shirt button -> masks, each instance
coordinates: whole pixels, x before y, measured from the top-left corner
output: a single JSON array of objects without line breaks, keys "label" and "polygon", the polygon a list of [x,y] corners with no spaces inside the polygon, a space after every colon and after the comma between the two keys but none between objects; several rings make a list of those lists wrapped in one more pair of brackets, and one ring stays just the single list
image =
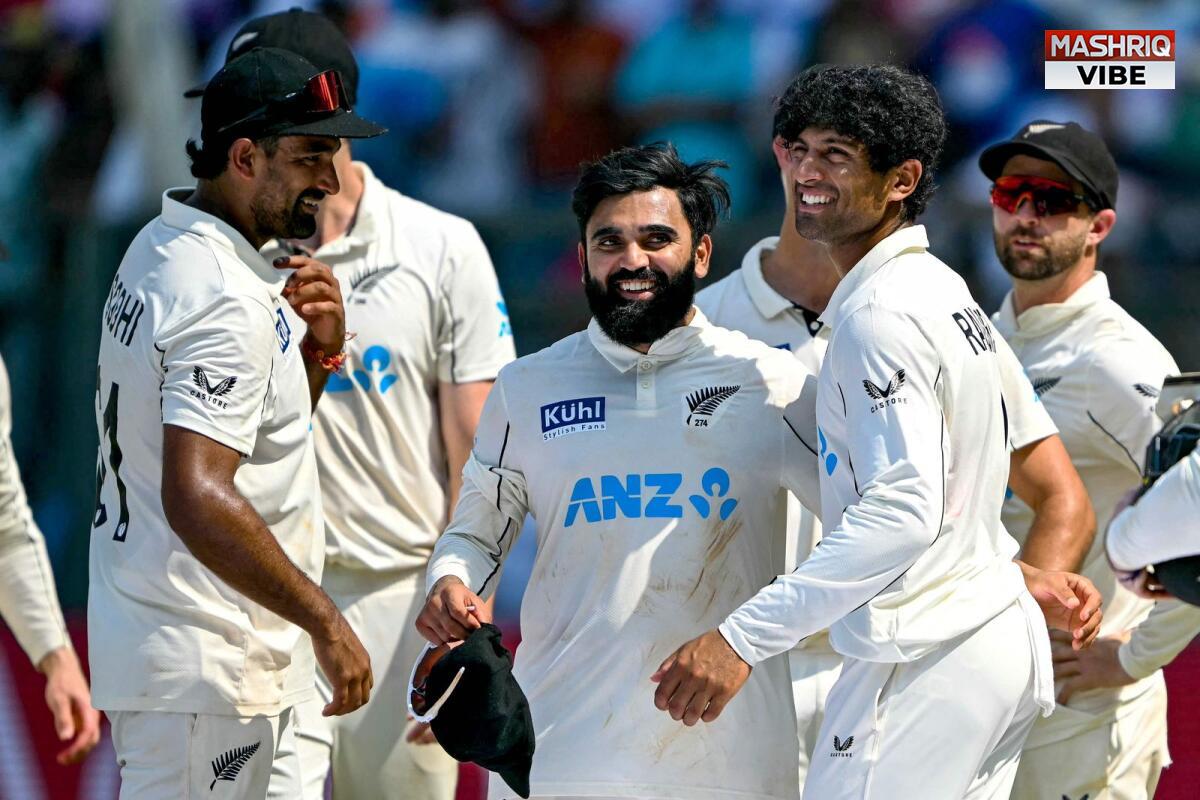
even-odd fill
[{"label": "shirt button", "polygon": [[649,388],[650,384],[649,381],[643,381],[641,384],[642,388]]},{"label": "shirt button", "polygon": [[650,362],[646,361],[642,361],[639,365],[639,369],[644,372],[649,371],[652,366]]}]

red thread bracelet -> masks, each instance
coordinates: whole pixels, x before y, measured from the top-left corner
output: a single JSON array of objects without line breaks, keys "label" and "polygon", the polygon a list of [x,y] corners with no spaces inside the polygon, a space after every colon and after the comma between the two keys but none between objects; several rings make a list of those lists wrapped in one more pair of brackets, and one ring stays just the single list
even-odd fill
[{"label": "red thread bracelet", "polygon": [[[306,359],[317,363],[324,369],[332,373],[339,373],[348,357],[347,353],[344,347],[339,353],[328,355],[321,349],[312,344],[307,335],[301,341],[300,346],[301,352]],[[353,339],[356,334],[348,332],[345,337],[346,342]]]}]

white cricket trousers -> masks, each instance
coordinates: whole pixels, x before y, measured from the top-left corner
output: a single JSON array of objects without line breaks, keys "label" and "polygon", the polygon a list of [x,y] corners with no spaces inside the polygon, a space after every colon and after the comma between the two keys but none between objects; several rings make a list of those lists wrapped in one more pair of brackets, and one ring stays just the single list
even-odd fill
[{"label": "white cricket trousers", "polygon": [[822,649],[795,649],[787,653],[796,716],[799,747],[799,786],[802,790],[805,784],[810,764],[816,752],[828,696],[841,671],[842,657],[837,653]]},{"label": "white cricket trousers", "polygon": [[824,722],[804,787],[803,800],[1008,800],[1023,745],[1040,709],[1035,700],[1036,678],[1048,685],[1049,645],[1044,620],[1030,597],[1026,603],[1016,603],[981,627],[948,642],[918,660],[904,663],[884,663],[845,658],[841,674],[828,697]]},{"label": "white cricket trousers", "polygon": [[333,771],[333,800],[453,800],[459,764],[437,744],[409,744],[404,738],[412,723],[407,716],[406,692],[412,668],[426,641],[415,629],[415,620],[424,602],[424,571],[390,573],[351,569],[327,562],[321,584],[360,639],[371,659],[374,683],[369,703],[348,715],[322,718],[321,710],[332,697],[331,688],[318,669],[318,697],[295,708],[296,741],[304,776],[302,800],[323,800],[326,775]]},{"label": "white cricket trousers", "polygon": [[265,800],[292,800],[300,795],[300,773],[293,741],[291,708],[276,716],[245,717],[167,712],[107,711],[112,728],[112,739],[121,772],[120,800]]}]

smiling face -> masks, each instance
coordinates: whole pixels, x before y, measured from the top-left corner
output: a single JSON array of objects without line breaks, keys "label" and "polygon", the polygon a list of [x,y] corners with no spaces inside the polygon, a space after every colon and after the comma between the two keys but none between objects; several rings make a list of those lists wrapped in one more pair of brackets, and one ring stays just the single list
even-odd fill
[{"label": "smiling face", "polygon": [[693,248],[691,232],[676,191],[659,187],[646,191],[608,197],[598,204],[585,226],[585,241],[578,250],[589,307],[607,336],[630,347],[647,346],[684,322],[692,306],[696,278],[707,274],[712,241],[706,233]]},{"label": "smiling face", "polygon": [[327,195],[337,193],[340,187],[332,158],[339,146],[339,139],[322,136],[285,136],[280,138],[273,153],[267,153],[266,148],[258,147],[266,167],[261,171],[250,206],[256,232],[265,239],[276,238],[304,239],[314,234],[320,201]]},{"label": "smiling face", "polygon": [[[809,127],[803,130],[793,141],[787,142],[777,136],[772,144],[794,210],[796,231],[805,238],[831,244],[841,243],[868,234],[878,228],[885,215],[889,201],[901,200],[911,192],[911,187],[897,195],[897,176],[907,181],[908,177],[896,173],[912,161],[884,173],[877,173],[871,167],[867,151],[861,143],[830,130]],[[916,177],[920,175],[918,163]]]},{"label": "smiling face", "polygon": [[[1094,213],[1082,201],[1073,212],[1036,217],[1032,202],[1023,201],[1014,214],[993,205],[993,230],[996,253],[1005,270],[1015,278],[1032,281],[1047,279],[1063,273],[1080,263],[1084,259],[1089,243],[1099,244],[1116,217],[1110,209]],[[1001,176],[1027,176],[1045,178],[1070,185],[1077,194],[1083,194],[1083,186],[1053,162],[1027,155],[1015,155],[1006,162]]]}]

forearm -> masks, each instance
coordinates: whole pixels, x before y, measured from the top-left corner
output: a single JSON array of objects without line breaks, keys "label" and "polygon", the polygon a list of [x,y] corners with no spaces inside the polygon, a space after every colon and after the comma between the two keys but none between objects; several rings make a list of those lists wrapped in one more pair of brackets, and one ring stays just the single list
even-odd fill
[{"label": "forearm", "polygon": [[324,591],[290,561],[265,523],[245,498],[238,493],[231,483],[210,483],[192,487],[190,492],[180,493],[179,500],[168,512],[168,521],[194,557],[236,591],[315,636],[330,633],[335,627],[339,612]]},{"label": "forearm", "polygon": [[0,613],[9,625],[22,648],[34,665],[38,664],[47,654],[70,644],[65,627],[46,550],[39,531],[29,518],[10,519],[14,526],[0,532]]},{"label": "forearm", "polygon": [[1135,570],[1150,564],[1200,553],[1200,525],[1196,521],[1200,503],[1200,448],[1175,465],[1152,486],[1136,503],[1116,516],[1108,527],[1106,544],[1110,561],[1120,570]]},{"label": "forearm", "polygon": [[305,357],[304,362],[310,395],[311,407],[315,409],[327,383],[330,372],[317,361]]},{"label": "forearm", "polygon": [[1149,617],[1132,631],[1130,639],[1119,648],[1118,656],[1122,666],[1130,676],[1139,679],[1146,677],[1170,663],[1200,632],[1200,608],[1172,600],[1157,602]]},{"label": "forearm", "polygon": [[1095,518],[1089,502],[1078,503],[1065,496],[1055,496],[1047,499],[1035,509],[1035,517],[1020,557],[1032,566],[1045,570],[1077,572],[1083,563],[1093,541],[1095,532]]}]

